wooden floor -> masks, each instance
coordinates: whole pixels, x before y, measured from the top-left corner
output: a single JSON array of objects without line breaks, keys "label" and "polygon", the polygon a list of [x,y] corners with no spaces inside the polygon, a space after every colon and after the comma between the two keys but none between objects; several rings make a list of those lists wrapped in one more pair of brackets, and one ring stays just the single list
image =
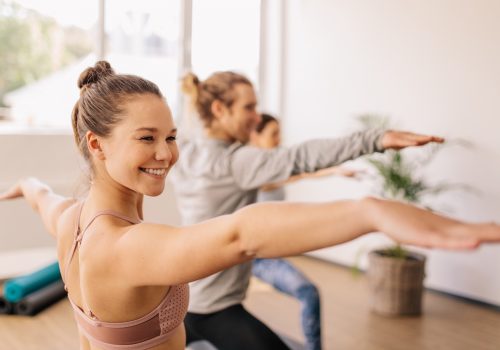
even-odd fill
[{"label": "wooden floor", "polygon": [[[347,269],[312,258],[301,257],[289,259],[305,272],[319,287],[322,298],[324,349],[342,350],[500,350],[500,312],[495,310],[467,303],[432,292],[426,292],[424,299],[424,313],[421,317],[387,318],[371,313],[368,306],[367,284],[364,275],[354,275]],[[64,300],[34,317],[0,316],[0,349],[21,350],[69,350],[78,348],[77,332],[69,302]],[[299,305],[297,301],[281,294],[258,282],[253,280],[246,304],[246,306],[275,330],[299,341],[303,341],[299,320]]]},{"label": "wooden floor", "polygon": [[[500,311],[472,304],[434,292],[425,291],[424,300],[423,315],[419,317],[387,318],[369,312],[367,282],[363,274],[356,275],[346,268],[312,258],[301,257],[289,259],[312,279],[320,289],[323,317],[323,333],[324,349],[341,350],[500,350]],[[299,304],[294,300],[271,290],[266,286],[255,282],[245,305],[256,315],[277,331],[297,340],[302,340],[299,321]]]}]

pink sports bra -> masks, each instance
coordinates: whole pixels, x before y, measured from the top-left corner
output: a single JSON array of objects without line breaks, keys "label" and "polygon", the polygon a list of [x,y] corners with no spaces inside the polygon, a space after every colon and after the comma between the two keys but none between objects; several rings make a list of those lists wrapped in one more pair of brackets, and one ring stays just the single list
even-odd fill
[{"label": "pink sports bra", "polygon": [[[138,319],[119,323],[100,321],[90,310],[90,317],[68,297],[73,308],[79,329],[91,343],[105,350],[117,350],[122,349],[139,350],[151,348],[164,342],[170,338],[176,328],[182,324],[187,311],[189,296],[188,284],[171,286],[165,297],[155,309]],[[141,222],[109,210],[99,212],[93,216],[82,232],[79,228],[79,220],[83,204],[79,207],[78,218],[76,225],[74,241],[69,255],[66,261],[64,275],[65,281],[68,269],[76,250],[81,243],[84,233],[97,217],[104,215],[110,215],[135,224]]]}]

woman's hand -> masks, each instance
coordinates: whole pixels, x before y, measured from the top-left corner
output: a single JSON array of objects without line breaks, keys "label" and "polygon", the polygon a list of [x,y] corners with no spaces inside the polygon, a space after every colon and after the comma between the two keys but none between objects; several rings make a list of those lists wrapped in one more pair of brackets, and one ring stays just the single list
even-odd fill
[{"label": "woman's hand", "polygon": [[500,242],[500,225],[493,223],[466,223],[432,213],[432,212],[399,202],[369,198],[364,201],[368,203],[368,209],[373,220],[377,230],[384,233],[398,242],[413,245],[430,248],[455,249],[473,249],[483,242]]},{"label": "woman's hand", "polygon": [[21,179],[14,185],[6,191],[0,194],[0,200],[6,200],[24,197],[27,201],[35,210],[38,206],[39,198],[42,194],[47,193],[52,191],[49,186],[37,179],[32,177]]},{"label": "woman's hand", "polygon": [[21,186],[21,181],[18,181],[18,182],[6,191],[2,193],[0,193],[0,200],[5,200],[18,198],[23,196],[23,192]]},{"label": "woman's hand", "polygon": [[349,169],[342,166],[334,166],[329,168],[321,169],[313,173],[306,173],[304,177],[311,178],[317,178],[329,176],[340,176],[352,178],[356,178],[364,173],[363,171]]},{"label": "woman's hand", "polygon": [[46,228],[52,235],[56,236],[57,223],[62,213],[68,208],[75,203],[76,200],[72,198],[67,198],[54,193],[48,185],[33,177],[29,177],[20,180],[14,185],[3,193],[0,193],[0,200],[8,200],[23,197],[32,208],[34,210],[39,213]]},{"label": "woman's hand", "polygon": [[408,132],[388,130],[383,136],[381,142],[383,149],[392,149],[399,150],[406,147],[413,146],[421,146],[431,142],[443,143],[445,138],[429,135],[424,135]]}]

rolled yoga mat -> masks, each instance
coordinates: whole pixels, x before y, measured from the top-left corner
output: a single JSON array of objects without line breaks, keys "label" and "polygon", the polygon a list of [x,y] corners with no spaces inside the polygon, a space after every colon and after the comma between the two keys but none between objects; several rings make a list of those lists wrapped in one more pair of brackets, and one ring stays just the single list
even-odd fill
[{"label": "rolled yoga mat", "polygon": [[5,314],[11,314],[13,310],[13,304],[6,300],[3,295],[1,296],[0,297],[0,315]]},{"label": "rolled yoga mat", "polygon": [[66,296],[67,294],[64,288],[64,284],[62,280],[59,280],[39,290],[28,295],[22,299],[14,305],[14,313],[20,315],[34,315],[40,311],[60,300]]},{"label": "rolled yoga mat", "polygon": [[25,296],[46,286],[56,281],[61,279],[61,276],[58,263],[56,262],[32,273],[9,280],[4,285],[4,296],[7,301],[14,303],[20,300]]}]

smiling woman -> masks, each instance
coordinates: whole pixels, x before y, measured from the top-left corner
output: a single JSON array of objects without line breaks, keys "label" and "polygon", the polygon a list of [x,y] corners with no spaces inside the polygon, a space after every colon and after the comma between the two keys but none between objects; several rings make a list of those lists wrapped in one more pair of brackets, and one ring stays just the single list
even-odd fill
[{"label": "smiling woman", "polygon": [[[135,116],[132,118],[128,118],[118,121],[111,134],[105,134],[97,135],[86,131],[86,144],[90,153],[94,156],[106,161],[105,169],[100,168],[101,163],[94,163],[95,182],[105,179],[109,176],[116,179],[128,188],[136,190],[150,196],[156,196],[162,193],[165,184],[164,180],[170,168],[178,160],[178,151],[176,143],[176,132],[170,111],[163,98],[147,91],[138,98],[132,98],[127,101],[126,114]],[[128,167],[128,172],[123,172],[124,158]],[[100,96],[106,100],[115,100],[107,96]],[[93,119],[97,119],[97,115],[92,115]],[[159,128],[150,125],[161,125]],[[144,182],[144,177],[149,180]]]},{"label": "smiling woman", "polygon": [[[249,261],[255,257],[287,256],[342,243],[373,231],[383,231],[394,239],[404,243],[453,249],[471,249],[486,241],[500,241],[500,227],[492,224],[468,224],[448,219],[408,205],[374,199],[312,204],[286,203],[262,203],[240,209],[234,213],[183,227],[143,223],[142,207],[144,195],[156,196],[163,192],[167,173],[177,160],[176,131],[169,109],[156,84],[137,76],[116,74],[107,62],[101,61],[82,73],[79,80],[80,97],[74,108],[72,118],[76,144],[92,169],[90,189],[84,199],[67,198],[56,194],[48,186],[33,178],[22,179],[0,196],[0,200],[22,197],[39,213],[46,228],[57,240],[59,264],[80,331],[82,349],[184,349],[186,339],[183,321],[187,312],[189,293],[187,283],[212,275],[217,272]],[[275,339],[267,345],[281,347],[281,343]],[[253,107],[244,115],[251,118],[255,112]],[[217,118],[228,112],[223,108]]]}]

